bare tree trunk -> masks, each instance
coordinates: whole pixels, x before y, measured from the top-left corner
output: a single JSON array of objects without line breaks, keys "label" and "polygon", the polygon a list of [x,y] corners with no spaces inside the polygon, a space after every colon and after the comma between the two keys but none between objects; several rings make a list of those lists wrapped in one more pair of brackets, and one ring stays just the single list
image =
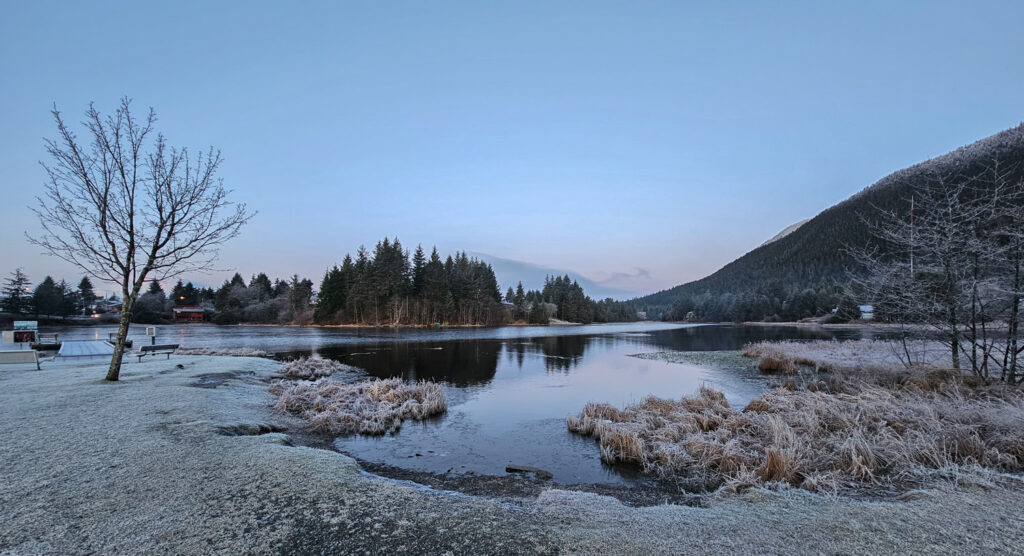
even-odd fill
[{"label": "bare tree trunk", "polygon": [[122,304],[122,309],[117,336],[114,346],[114,351],[106,377],[106,381],[118,381],[120,370],[125,349],[126,340],[130,325],[131,315],[133,305],[133,301],[130,296],[126,296]]},{"label": "bare tree trunk", "polygon": [[1019,317],[1021,278],[1020,258],[1019,255],[1015,258],[1013,287],[1011,313],[1009,321],[1009,328],[1007,342],[1007,352],[1009,356],[1009,361],[1003,364],[1007,371],[1007,381],[1011,384],[1015,384],[1017,380],[1017,364]]},{"label": "bare tree trunk", "polygon": [[950,307],[950,315],[949,319],[950,331],[950,340],[951,356],[953,369],[958,371],[961,369],[960,364],[960,352],[959,337],[960,335],[957,324],[955,307]]},{"label": "bare tree trunk", "polygon": [[900,324],[900,339],[905,357],[906,357],[905,364],[906,367],[911,367],[913,364],[913,360],[912,356],[909,351],[908,341],[908,333],[906,327],[906,323],[901,321]]},{"label": "bare tree trunk", "polygon": [[980,370],[978,355],[978,305],[979,301],[978,290],[979,271],[978,262],[978,256],[975,252],[971,258],[972,266],[971,303],[969,324],[971,348],[970,358],[972,371],[975,375],[980,375]]}]

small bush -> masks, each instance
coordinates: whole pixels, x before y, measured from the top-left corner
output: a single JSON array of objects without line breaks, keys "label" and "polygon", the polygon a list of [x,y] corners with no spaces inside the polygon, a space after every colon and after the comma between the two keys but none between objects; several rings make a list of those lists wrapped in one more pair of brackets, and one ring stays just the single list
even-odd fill
[{"label": "small bush", "polygon": [[380,379],[353,384],[345,384],[325,379],[288,385],[280,383],[272,387],[271,392],[280,396],[275,409],[302,417],[307,420],[313,430],[337,435],[358,434],[379,435],[399,430],[405,419],[421,420],[444,413],[447,409],[446,400],[440,384],[429,382],[407,383],[398,378],[384,380]]},{"label": "small bush", "polygon": [[315,379],[329,376],[337,372],[354,370],[354,368],[339,362],[329,359],[325,359],[318,356],[313,356],[309,357],[301,357],[289,363],[282,368],[281,373],[288,378],[299,379]]},{"label": "small bush", "polygon": [[766,356],[761,358],[758,364],[758,368],[762,373],[769,374],[792,374],[796,372],[796,367],[793,360],[789,359]]}]

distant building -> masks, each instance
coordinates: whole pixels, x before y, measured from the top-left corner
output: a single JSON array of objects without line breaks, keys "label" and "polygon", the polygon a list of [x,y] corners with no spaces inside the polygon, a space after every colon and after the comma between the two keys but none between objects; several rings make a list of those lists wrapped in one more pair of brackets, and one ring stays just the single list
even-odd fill
[{"label": "distant building", "polygon": [[181,306],[172,308],[173,320],[187,322],[204,322],[206,317],[205,309],[197,306]]},{"label": "distant building", "polygon": [[637,318],[641,320],[646,320],[647,318],[647,313],[644,311],[638,311],[636,314]]},{"label": "distant building", "polygon": [[873,320],[873,305],[860,305],[859,307],[861,314],[861,320]]}]

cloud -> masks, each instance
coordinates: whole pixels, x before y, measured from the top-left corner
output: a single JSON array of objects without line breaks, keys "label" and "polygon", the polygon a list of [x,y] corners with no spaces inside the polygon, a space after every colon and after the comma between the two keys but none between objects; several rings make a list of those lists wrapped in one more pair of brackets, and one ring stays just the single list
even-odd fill
[{"label": "cloud", "polygon": [[633,273],[621,272],[616,272],[612,273],[606,278],[597,281],[597,283],[609,288],[633,292],[642,292],[650,289],[654,279],[648,269],[636,267]]},{"label": "cloud", "polygon": [[531,263],[502,258],[483,253],[471,252],[470,256],[475,256],[491,264],[494,270],[502,290],[521,281],[527,289],[538,289],[542,287],[545,277],[568,275],[582,286],[586,294],[595,299],[610,297],[617,299],[627,299],[645,293],[648,288],[642,286],[632,287],[633,282],[643,282],[649,280],[649,274],[645,269],[637,268],[635,274],[618,272],[609,274],[605,280],[593,280],[571,270],[547,267]]}]

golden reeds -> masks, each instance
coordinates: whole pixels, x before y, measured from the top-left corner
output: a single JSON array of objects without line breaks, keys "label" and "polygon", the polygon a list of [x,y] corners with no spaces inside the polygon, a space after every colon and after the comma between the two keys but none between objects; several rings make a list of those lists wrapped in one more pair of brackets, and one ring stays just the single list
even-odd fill
[{"label": "golden reeds", "polygon": [[568,430],[598,439],[603,461],[632,463],[650,472],[707,490],[723,487],[736,491],[753,485],[784,484],[809,490],[834,490],[851,482],[889,484],[943,470],[977,466],[1005,472],[1024,472],[1024,396],[1020,389],[1003,385],[986,386],[966,381],[952,373],[910,369],[898,377],[895,373],[870,375],[875,383],[836,372],[828,384],[813,381],[806,386],[772,390],[751,401],[742,411],[731,408],[721,393],[704,387],[697,395],[674,400],[651,397],[621,409],[605,404],[588,403],[580,414],[567,418]]}]

